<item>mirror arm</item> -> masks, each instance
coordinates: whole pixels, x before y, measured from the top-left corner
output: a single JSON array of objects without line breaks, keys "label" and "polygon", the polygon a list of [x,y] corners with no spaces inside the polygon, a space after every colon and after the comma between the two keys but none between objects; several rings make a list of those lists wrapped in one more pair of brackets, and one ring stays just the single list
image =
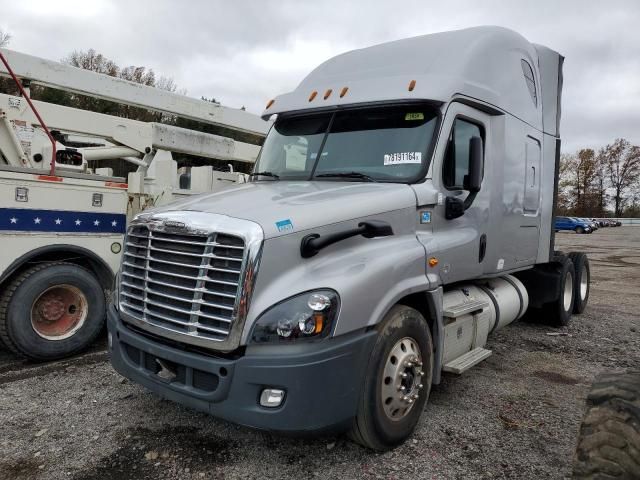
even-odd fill
[{"label": "mirror arm", "polygon": [[478,192],[477,191],[475,192],[470,192],[465,199],[463,204],[464,206],[464,210],[467,210],[472,204]]},{"label": "mirror arm", "polygon": [[326,235],[322,237],[318,234],[311,234],[307,235],[302,239],[300,247],[300,253],[303,258],[309,258],[316,255],[319,251],[333,244],[354,236],[361,235],[367,238],[373,238],[393,235],[393,231],[391,227],[387,222],[373,220],[359,223],[357,228],[348,229],[341,232]]}]

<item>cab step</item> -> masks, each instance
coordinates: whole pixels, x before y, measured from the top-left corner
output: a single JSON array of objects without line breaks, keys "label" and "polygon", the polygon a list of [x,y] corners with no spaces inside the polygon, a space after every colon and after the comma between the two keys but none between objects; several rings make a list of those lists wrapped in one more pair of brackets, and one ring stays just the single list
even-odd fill
[{"label": "cab step", "polygon": [[454,319],[466,314],[477,311],[482,310],[489,307],[489,303],[487,301],[479,300],[470,300],[463,303],[446,308],[443,312],[443,317]]},{"label": "cab step", "polygon": [[455,359],[444,365],[443,370],[446,372],[457,374],[461,374],[487,358],[492,354],[492,351],[481,347],[478,347]]}]

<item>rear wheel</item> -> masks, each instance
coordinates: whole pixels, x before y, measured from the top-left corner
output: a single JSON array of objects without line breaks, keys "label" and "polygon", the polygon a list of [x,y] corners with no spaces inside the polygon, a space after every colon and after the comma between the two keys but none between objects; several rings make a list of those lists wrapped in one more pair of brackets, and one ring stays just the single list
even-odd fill
[{"label": "rear wheel", "polygon": [[587,305],[590,291],[590,270],[589,261],[587,255],[581,252],[572,252],[568,255],[574,266],[575,277],[574,290],[574,304],[573,313],[580,314],[584,311]]},{"label": "rear wheel", "polygon": [[587,398],[587,410],[580,430],[574,463],[574,478],[580,480],[611,479],[637,479],[640,475],[640,371],[630,371],[620,374],[604,374],[597,378]]},{"label": "rear wheel", "polygon": [[89,346],[99,333],[103,325],[105,310],[105,298],[103,289],[94,275],[88,270],[75,264],[65,263],[48,263],[29,268],[19,274],[5,289],[0,299],[0,337],[5,345],[13,352],[33,360],[53,360],[73,354]]},{"label": "rear wheel", "polygon": [[417,424],[429,396],[432,378],[433,358],[433,349],[431,335],[426,320],[416,309],[402,305],[397,305],[390,310],[382,323],[379,335],[371,355],[357,412],[350,435],[353,440],[364,446],[375,450],[382,451],[395,447],[410,436]]},{"label": "rear wheel", "polygon": [[547,324],[554,326],[559,327],[568,325],[574,308],[574,296],[575,274],[573,263],[568,256],[561,256],[557,258],[557,275],[559,275],[558,288],[554,296],[554,301],[544,304],[541,314]]}]

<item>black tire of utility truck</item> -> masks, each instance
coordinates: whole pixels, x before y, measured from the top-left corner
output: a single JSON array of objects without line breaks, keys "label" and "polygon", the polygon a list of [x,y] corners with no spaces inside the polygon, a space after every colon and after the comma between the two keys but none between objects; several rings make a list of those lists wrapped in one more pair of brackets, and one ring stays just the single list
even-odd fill
[{"label": "black tire of utility truck", "polygon": [[590,267],[587,255],[581,252],[572,252],[567,254],[573,263],[575,275],[574,290],[574,303],[573,314],[581,314],[585,309],[588,302],[590,291]]},{"label": "black tire of utility truck", "polygon": [[628,480],[640,478],[640,395],[640,370],[605,374],[597,377],[587,398],[587,409],[580,430],[573,468],[573,478],[579,480],[611,479]]},{"label": "black tire of utility truck", "polygon": [[378,337],[371,353],[362,388],[356,417],[349,435],[356,442],[368,448],[378,451],[386,451],[402,443],[411,435],[418,422],[429,395],[432,381],[433,357],[433,347],[431,335],[427,322],[420,312],[408,306],[396,305],[389,311],[380,325]]},{"label": "black tire of utility truck", "polygon": [[556,327],[560,327],[568,325],[573,312],[575,297],[574,293],[575,277],[575,270],[572,262],[569,256],[562,255],[556,258],[555,266],[559,280],[557,284],[558,288],[554,296],[555,300],[544,305],[542,309],[542,316],[545,322],[550,325]]},{"label": "black tire of utility truck", "polygon": [[45,361],[58,359],[74,354],[87,347],[93,342],[103,327],[105,314],[105,294],[97,278],[88,270],[73,263],[57,262],[39,264],[20,272],[7,286],[0,297],[0,336],[4,344],[14,353],[35,361]]}]

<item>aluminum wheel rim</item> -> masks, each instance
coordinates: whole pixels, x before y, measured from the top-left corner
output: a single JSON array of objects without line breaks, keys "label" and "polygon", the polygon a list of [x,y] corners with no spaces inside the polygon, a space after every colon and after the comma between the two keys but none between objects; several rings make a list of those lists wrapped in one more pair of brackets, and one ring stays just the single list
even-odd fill
[{"label": "aluminum wheel rim", "polygon": [[402,420],[412,409],[419,397],[419,391],[423,389],[422,379],[423,375],[422,366],[422,356],[417,342],[413,338],[405,337],[396,342],[389,352],[385,363],[380,392],[383,409],[387,418],[393,421]]},{"label": "aluminum wheel rim", "polygon": [[564,289],[563,299],[564,307],[565,311],[570,311],[571,303],[573,295],[573,275],[570,273],[568,273],[565,280]]},{"label": "aluminum wheel rim", "polygon": [[580,292],[580,297],[582,301],[586,298],[588,289],[588,273],[586,265],[583,264],[581,271]]},{"label": "aluminum wheel rim", "polygon": [[42,338],[55,341],[63,340],[72,336],[84,325],[88,314],[88,303],[85,295],[79,288],[66,284],[52,286],[41,293],[32,305],[30,317],[33,330]]}]

